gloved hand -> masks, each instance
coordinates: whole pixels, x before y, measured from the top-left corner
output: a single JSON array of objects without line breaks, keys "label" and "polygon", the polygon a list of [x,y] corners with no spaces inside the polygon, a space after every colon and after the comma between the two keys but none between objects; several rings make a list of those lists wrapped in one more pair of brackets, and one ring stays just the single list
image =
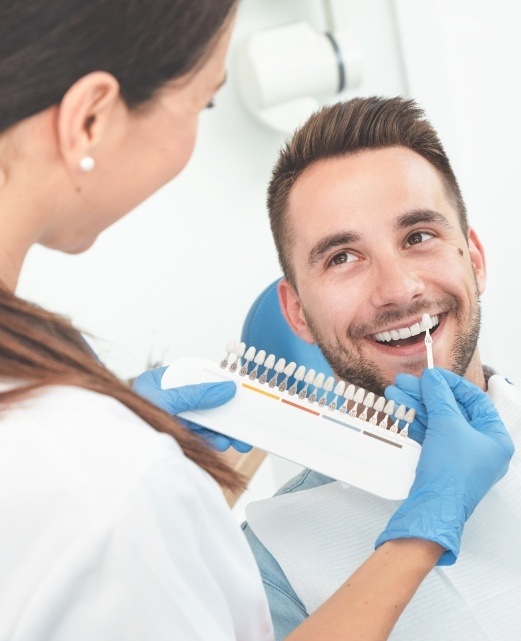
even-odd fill
[{"label": "gloved hand", "polygon": [[[165,390],[161,389],[161,382],[163,374],[168,367],[161,367],[144,372],[136,378],[132,387],[133,391],[142,396],[161,409],[174,416],[185,411],[200,409],[208,409],[222,405],[230,400],[236,395],[236,385],[231,381],[190,385]],[[252,446],[237,440],[215,432],[185,419],[179,418],[180,422],[194,432],[200,435],[216,450],[222,452],[232,446],[239,452],[244,453],[251,450]]]},{"label": "gloved hand", "polygon": [[[423,442],[427,425],[427,412],[423,401],[420,382],[420,379],[410,374],[397,374],[395,381],[395,385],[388,386],[385,391],[385,397],[389,400],[394,400],[397,406],[403,404],[410,408],[415,409],[416,413],[415,419],[410,425],[408,431],[409,436],[421,445]],[[449,383],[453,381],[454,383],[461,378],[450,371],[439,369]],[[471,419],[470,418],[464,406],[458,403],[458,406],[467,420]]]},{"label": "gloved hand", "polygon": [[[414,482],[408,497],[391,518],[384,532],[378,537],[376,548],[386,541],[403,538],[420,538],[435,541],[445,548],[446,552],[441,556],[438,565],[449,565],[455,562],[459,552],[460,542],[464,524],[479,502],[496,482],[505,474],[514,451],[514,445],[492,402],[484,392],[465,379],[443,370],[432,369],[424,371],[420,380],[421,393],[427,416],[427,427]],[[459,404],[466,410],[469,420],[461,412]],[[413,398],[409,396],[404,404],[412,405]]]}]

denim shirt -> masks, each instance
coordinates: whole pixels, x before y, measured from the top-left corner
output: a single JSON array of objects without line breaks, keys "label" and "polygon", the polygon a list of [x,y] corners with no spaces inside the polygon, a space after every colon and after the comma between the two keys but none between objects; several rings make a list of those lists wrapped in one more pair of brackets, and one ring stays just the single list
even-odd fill
[{"label": "denim shirt", "polygon": [[[243,522],[242,528],[255,557],[260,570],[269,605],[274,628],[276,641],[281,641],[309,616],[304,606],[291,586],[277,561],[257,538],[246,522]],[[335,480],[306,468],[305,470],[285,484],[275,495],[286,494],[310,489],[333,482]]]}]

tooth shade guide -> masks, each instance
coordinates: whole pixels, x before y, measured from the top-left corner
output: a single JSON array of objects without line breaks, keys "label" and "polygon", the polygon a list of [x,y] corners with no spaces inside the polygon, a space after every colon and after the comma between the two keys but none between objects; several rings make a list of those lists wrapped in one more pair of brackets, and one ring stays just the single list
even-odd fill
[{"label": "tooth shade guide", "polygon": [[240,365],[240,360],[243,356],[246,349],[246,346],[244,342],[240,342],[236,347],[234,351],[235,358],[231,364],[229,369],[232,373],[236,371],[238,366]]},{"label": "tooth shade guide", "polygon": [[225,358],[221,361],[220,366],[223,370],[224,369],[228,366],[228,362],[231,354],[232,354],[236,346],[236,342],[233,338],[227,343],[226,348],[226,354]]},{"label": "tooth shade guide", "polygon": [[263,374],[259,378],[259,383],[264,384],[267,380],[270,370],[272,370],[275,364],[275,355],[271,354],[267,356],[264,362],[264,370]]},{"label": "tooth shade guide", "polygon": [[[399,434],[399,420],[405,418],[406,406],[398,406],[393,427],[389,430],[387,424],[394,411],[394,401],[386,401],[385,397],[376,397],[375,394],[341,381],[335,384],[335,378],[330,376],[326,379],[323,373],[317,373],[312,369],[308,370],[303,366],[297,367],[293,361],[287,365],[283,358],[277,360],[274,354],[267,356],[265,350],[260,350],[256,353],[255,348],[249,347],[244,356],[246,368],[252,361],[256,364],[249,375],[249,379],[255,379],[254,374],[260,364],[264,364],[265,368],[264,374],[256,380],[260,384],[265,384],[267,371],[275,369],[275,377],[284,372],[286,381],[293,373],[295,380],[293,387],[303,380],[305,384],[298,396],[300,400],[307,400],[311,403],[315,402],[320,390],[324,390],[317,407],[325,407],[329,393],[334,393],[334,399],[327,408],[333,411],[336,410],[335,399],[337,404],[339,397],[344,399],[343,407],[340,411],[369,425],[377,425],[380,419],[380,427],[387,426],[387,430]],[[245,344],[239,344],[238,349],[241,353],[245,353]],[[414,419],[414,410],[409,410],[406,418],[410,418]],[[404,427],[408,429],[408,422],[404,420]],[[231,340],[227,346],[231,351]]]},{"label": "tooth shade guide", "polygon": [[[267,383],[269,371],[274,370],[267,386],[276,387],[278,374],[286,375],[278,388],[281,393],[285,393],[288,380],[293,374],[294,382],[287,395],[294,395],[297,391],[297,385],[303,381],[304,385],[298,393],[298,399],[312,404],[316,402],[319,409],[325,408],[332,412],[339,412],[368,425],[384,429],[389,433],[407,435],[409,423],[414,419],[414,410],[409,410],[403,405],[396,408],[393,401],[386,401],[385,397],[377,397],[372,393],[342,381],[335,382],[334,376],[325,377],[323,373],[317,373],[312,369],[306,370],[305,366],[298,366],[293,362],[287,364],[283,358],[277,360],[274,354],[267,356],[265,351],[251,347],[247,349],[243,342],[236,347],[231,340],[226,347],[228,354],[232,352],[244,354],[245,363],[242,369],[247,372],[253,360],[253,366],[248,377],[262,385]],[[264,374],[257,379],[258,368],[264,364]],[[421,324],[431,323],[431,319],[426,315]],[[334,395],[333,399],[327,407],[328,394]]]},{"label": "tooth shade guide", "polygon": [[[332,382],[323,383],[319,396],[328,393],[337,397],[337,409],[332,410],[289,395],[288,391],[281,392],[268,386],[269,374],[265,384],[258,378],[250,382],[231,372],[231,365],[224,371],[218,363],[199,358],[182,358],[166,370],[162,380],[162,388],[169,388],[218,380],[231,380],[237,383],[237,394],[228,404],[210,410],[185,412],[182,416],[206,427],[252,444],[257,447],[382,497],[398,500],[406,497],[412,484],[421,446],[405,436],[411,416],[406,414],[403,420],[403,427],[396,435],[360,419],[371,400],[367,393],[340,381],[330,389]],[[338,405],[345,402],[355,407],[355,395],[358,406],[358,417],[351,417],[339,411]],[[370,418],[382,402],[378,396],[368,414]],[[303,367],[300,378],[304,378],[307,369]],[[310,385],[311,393],[319,387]],[[284,367],[285,378],[289,375]],[[293,373],[298,368],[293,364]],[[253,363],[247,369],[253,369]]]}]

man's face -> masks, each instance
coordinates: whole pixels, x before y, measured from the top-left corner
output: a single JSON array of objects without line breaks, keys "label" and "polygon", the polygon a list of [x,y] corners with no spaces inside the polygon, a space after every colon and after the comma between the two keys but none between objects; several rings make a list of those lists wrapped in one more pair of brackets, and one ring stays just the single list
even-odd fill
[{"label": "man's face", "polygon": [[288,253],[296,279],[296,292],[285,280],[279,288],[283,310],[291,326],[306,342],[317,342],[339,378],[380,393],[401,372],[420,375],[426,365],[425,332],[415,333],[424,313],[437,318],[439,324],[432,329],[434,364],[454,371],[483,386],[483,376],[476,347],[479,330],[479,296],[485,286],[485,266],[483,250],[472,229],[467,240],[461,228],[457,212],[436,169],[418,154],[402,146],[379,150],[364,151],[351,156],[320,161],[308,168],[297,180],[290,193],[287,220],[293,241]]}]

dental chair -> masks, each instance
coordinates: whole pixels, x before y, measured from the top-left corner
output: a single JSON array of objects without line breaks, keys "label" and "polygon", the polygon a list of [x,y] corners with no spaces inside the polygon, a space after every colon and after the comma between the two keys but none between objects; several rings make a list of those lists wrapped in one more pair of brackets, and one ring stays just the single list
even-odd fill
[{"label": "dental chair", "polygon": [[[246,344],[246,348],[253,346],[258,350],[263,349],[267,355],[274,354],[277,358],[284,358],[287,363],[294,361],[297,365],[304,365],[306,370],[313,369],[318,373],[322,372],[327,376],[332,375],[331,369],[317,345],[311,345],[303,341],[291,330],[282,313],[280,307],[277,288],[281,279],[277,279],[262,292],[253,303],[245,320],[242,331],[241,340]],[[265,452],[255,448],[247,454],[238,456],[233,465],[249,482],[253,477],[266,456]],[[230,506],[234,505],[239,496],[227,492],[227,499]]]},{"label": "dental chair", "polygon": [[241,340],[245,343],[247,348],[253,346],[257,349],[263,349],[267,355],[274,354],[277,358],[284,358],[287,363],[293,361],[298,365],[305,365],[307,370],[311,368],[317,372],[322,372],[327,376],[332,375],[331,369],[317,345],[311,345],[303,341],[291,330],[284,317],[280,307],[277,288],[281,279],[277,279],[266,288],[258,297],[253,304],[244,322]]}]

